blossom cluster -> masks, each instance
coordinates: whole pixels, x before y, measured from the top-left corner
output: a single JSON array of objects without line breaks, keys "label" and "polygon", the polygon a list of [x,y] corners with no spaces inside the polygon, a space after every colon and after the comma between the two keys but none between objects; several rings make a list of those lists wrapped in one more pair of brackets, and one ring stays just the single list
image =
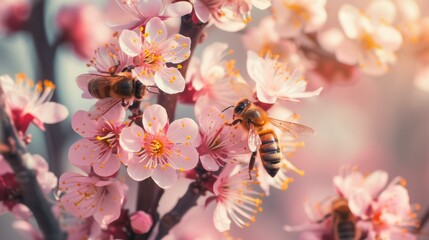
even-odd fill
[{"label": "blossom cluster", "polygon": [[[410,198],[407,190],[405,187],[405,180],[400,177],[396,177],[388,185],[388,174],[382,170],[375,171],[370,174],[365,176],[361,172],[353,171],[345,172],[333,178],[333,182],[336,192],[336,196],[332,197],[332,201],[324,203],[325,207],[313,207],[308,204],[306,205],[307,214],[312,223],[304,226],[285,226],[286,231],[306,231],[302,235],[303,238],[316,238],[318,239],[333,238],[335,234],[350,234],[345,232],[335,232],[342,230],[335,225],[342,221],[348,221],[354,224],[354,229],[352,233],[356,237],[367,239],[418,239],[411,231],[418,228],[418,223],[416,216],[410,203]],[[348,212],[351,216],[347,218],[337,216],[337,214],[345,214]],[[344,202],[344,205],[336,205],[340,201]],[[346,210],[340,210],[338,206],[345,207]],[[337,219],[347,219],[345,220],[335,220]]]}]

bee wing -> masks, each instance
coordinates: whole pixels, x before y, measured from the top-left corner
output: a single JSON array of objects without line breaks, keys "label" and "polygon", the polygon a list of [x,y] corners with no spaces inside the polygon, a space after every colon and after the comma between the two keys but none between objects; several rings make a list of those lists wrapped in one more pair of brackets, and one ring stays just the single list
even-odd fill
[{"label": "bee wing", "polygon": [[96,120],[101,117],[111,109],[115,106],[121,102],[122,101],[117,99],[111,98],[104,98],[106,99],[101,99],[96,102],[95,105],[93,105],[89,111],[90,117],[92,119]]},{"label": "bee wing", "polygon": [[248,145],[249,149],[253,152],[256,152],[260,145],[261,145],[261,141],[259,136],[254,127],[251,123],[250,125],[251,125],[249,130],[248,137]]},{"label": "bee wing", "polygon": [[277,127],[278,128],[284,131],[286,131],[290,133],[294,136],[302,135],[307,136],[314,135],[315,131],[311,128],[307,126],[300,124],[287,121],[280,120],[272,118],[269,118],[270,123]]}]

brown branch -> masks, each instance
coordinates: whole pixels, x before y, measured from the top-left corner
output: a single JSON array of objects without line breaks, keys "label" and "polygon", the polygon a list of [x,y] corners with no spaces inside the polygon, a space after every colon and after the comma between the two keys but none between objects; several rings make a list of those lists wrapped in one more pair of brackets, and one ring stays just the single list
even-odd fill
[{"label": "brown branch", "polygon": [[187,190],[185,194],[180,198],[174,208],[169,212],[163,216],[160,222],[159,226],[159,230],[155,240],[161,239],[166,236],[173,227],[179,223],[184,215],[193,207],[197,205],[197,201],[202,194],[198,187],[198,182],[194,182],[189,185]]},{"label": "brown branch", "polygon": [[[153,220],[153,225],[150,231],[143,235],[137,235],[134,239],[147,239],[150,235],[159,218],[159,214],[157,211],[158,204],[165,190],[161,188],[149,178],[139,183],[138,192],[137,210],[143,210],[152,216]],[[194,50],[199,41],[204,28],[207,24],[196,24],[192,22],[191,15],[182,16],[182,21],[180,31],[179,33],[190,38],[191,40],[191,54],[189,58],[181,64],[183,66],[179,70],[184,78],[185,77],[188,66]],[[168,94],[161,92],[158,98],[158,103],[166,109],[168,117],[170,121],[174,121],[178,95],[179,94]]]},{"label": "brown branch", "polygon": [[[45,16],[46,0],[39,0],[34,2],[33,8],[27,23],[26,29],[32,36],[38,62],[37,79],[48,79],[57,84],[58,84],[55,80],[55,74],[54,70],[56,51],[58,47],[62,42],[62,38],[60,37],[52,44],[49,43],[46,33],[45,20],[44,22]],[[58,176],[62,171],[62,161],[54,161],[54,159],[62,159],[62,155],[61,148],[64,144],[67,138],[63,138],[66,134],[62,126],[69,126],[70,124],[69,120],[56,124],[46,126],[47,131],[45,135],[49,156],[48,161],[50,169]],[[52,99],[58,102],[58,95],[56,90]]]},{"label": "brown branch", "polygon": [[7,151],[3,152],[3,156],[13,170],[20,187],[20,191],[22,202],[25,205],[31,210],[38,224],[46,239],[51,240],[59,240],[66,239],[66,234],[61,229],[57,220],[53,214],[51,206],[45,197],[39,185],[34,171],[26,167],[25,162],[25,158],[28,153],[25,146],[22,142],[17,133],[15,128],[12,123],[10,118],[6,112],[6,108],[2,90],[0,87],[0,115],[2,136],[3,138],[1,143],[7,147]]}]

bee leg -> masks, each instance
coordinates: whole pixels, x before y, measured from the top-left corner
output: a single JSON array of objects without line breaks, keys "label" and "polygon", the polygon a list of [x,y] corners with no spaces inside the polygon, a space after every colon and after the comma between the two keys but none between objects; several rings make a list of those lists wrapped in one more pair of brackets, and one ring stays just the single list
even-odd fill
[{"label": "bee leg", "polygon": [[253,170],[255,162],[257,152],[255,151],[254,153],[253,151],[249,162],[249,180],[251,180],[252,179],[251,172]]},{"label": "bee leg", "polygon": [[242,119],[237,119],[235,120],[231,123],[224,123],[229,126],[233,126],[237,124],[242,122]]}]

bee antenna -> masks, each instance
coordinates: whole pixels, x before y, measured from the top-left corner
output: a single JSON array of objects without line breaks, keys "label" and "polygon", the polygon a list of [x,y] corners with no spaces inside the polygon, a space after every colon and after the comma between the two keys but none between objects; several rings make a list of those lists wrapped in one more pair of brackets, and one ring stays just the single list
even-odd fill
[{"label": "bee antenna", "polygon": [[150,88],[154,88],[159,89],[157,87],[153,86],[146,86],[146,90],[150,93],[155,94],[159,94],[159,91],[155,92],[148,89]]},{"label": "bee antenna", "polygon": [[130,65],[128,66],[123,68],[122,71],[123,72],[129,72],[136,67],[133,66],[135,65]]},{"label": "bee antenna", "polygon": [[230,106],[224,109],[222,112],[224,112],[230,108],[234,107],[234,105]]}]

